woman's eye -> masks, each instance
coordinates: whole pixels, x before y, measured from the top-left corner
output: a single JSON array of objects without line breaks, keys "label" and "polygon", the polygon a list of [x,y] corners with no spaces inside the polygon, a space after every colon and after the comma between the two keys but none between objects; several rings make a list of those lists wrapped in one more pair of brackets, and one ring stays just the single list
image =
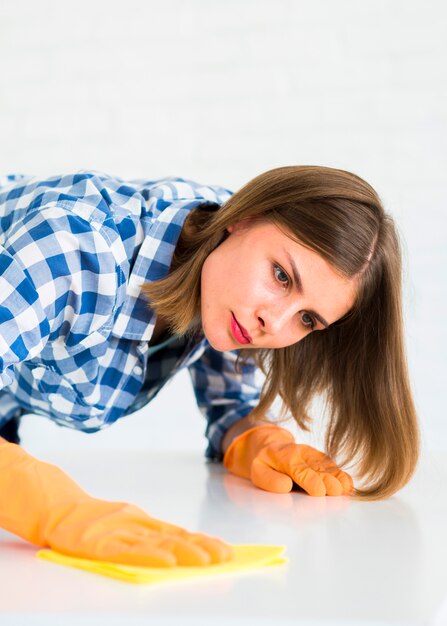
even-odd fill
[{"label": "woman's eye", "polygon": [[315,326],[315,321],[308,313],[304,312],[301,317],[304,326],[308,329],[313,330]]},{"label": "woman's eye", "polygon": [[277,281],[283,286],[287,287],[289,284],[289,278],[285,271],[279,266],[278,265],[274,265],[274,274]]}]

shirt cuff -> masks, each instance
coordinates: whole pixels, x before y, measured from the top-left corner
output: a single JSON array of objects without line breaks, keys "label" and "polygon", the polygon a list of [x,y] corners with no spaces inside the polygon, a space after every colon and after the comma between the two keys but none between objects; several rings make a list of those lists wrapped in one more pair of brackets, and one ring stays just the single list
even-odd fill
[{"label": "shirt cuff", "polygon": [[[251,403],[246,403],[238,409],[230,411],[216,421],[209,424],[207,428],[206,435],[209,443],[204,455],[208,460],[216,462],[222,462],[224,455],[222,451],[222,439],[230,427],[252,412],[254,408],[258,405],[258,400]],[[275,416],[272,410],[266,412],[266,417],[273,420]]]}]

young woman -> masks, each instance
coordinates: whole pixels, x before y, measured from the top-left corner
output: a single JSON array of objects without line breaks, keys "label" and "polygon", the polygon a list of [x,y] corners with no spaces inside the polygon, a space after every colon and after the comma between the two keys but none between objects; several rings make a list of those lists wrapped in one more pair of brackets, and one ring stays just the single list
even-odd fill
[{"label": "young woman", "polygon": [[[0,427],[0,526],[35,544],[87,558],[145,565],[210,564],[231,558],[231,549],[218,539],[195,533],[154,519],[135,506],[92,498],[58,468],[34,459],[18,445],[17,425],[21,415],[30,412],[47,416],[59,424],[92,433],[143,407],[179,369],[189,368],[198,404],[207,418],[208,458],[223,461],[228,470],[267,490],[284,494],[297,485],[312,496],[345,495],[371,500],[390,496],[410,479],[418,458],[419,432],[407,374],[403,337],[400,252],[396,232],[375,191],[365,181],[346,171],[314,166],[291,166],[271,170],[257,177],[237,192],[177,178],[126,181],[90,171],[45,179],[7,176],[0,192]],[[302,429],[309,430],[311,401],[318,396],[325,400],[328,418],[324,453],[297,442],[277,420],[291,415]],[[356,465],[359,484],[355,490],[350,476],[339,467]],[[282,402],[282,414],[275,417],[270,406],[278,397]],[[266,375],[262,389],[257,381],[257,369]]]}]

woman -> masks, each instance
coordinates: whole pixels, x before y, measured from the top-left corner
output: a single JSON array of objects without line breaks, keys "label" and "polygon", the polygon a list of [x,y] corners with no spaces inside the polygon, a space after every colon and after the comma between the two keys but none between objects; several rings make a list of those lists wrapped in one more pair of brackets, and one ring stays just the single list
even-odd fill
[{"label": "woman", "polygon": [[[36,460],[15,444],[15,424],[26,411],[45,415],[62,425],[93,433],[148,403],[171,376],[184,366],[190,371],[198,403],[207,418],[208,458],[222,460],[228,470],[267,490],[285,494],[296,484],[313,496],[350,494],[368,500],[390,496],[410,479],[418,458],[419,432],[407,374],[403,341],[400,252],[396,232],[375,191],[365,181],[346,171],[314,166],[276,168],[257,177],[233,195],[225,189],[175,178],[158,181],[126,181],[90,171],[50,179],[8,179],[0,197],[1,214],[0,295],[1,418],[3,438],[0,445],[0,526],[36,544],[87,558],[144,565],[209,564],[232,558],[230,548],[218,539],[192,533],[149,517],[144,511],[126,503],[107,502],[91,497],[58,468]],[[289,431],[271,422],[273,400],[282,399],[282,418],[291,415],[302,429],[309,430],[309,405],[318,394],[325,400],[329,419],[326,434],[326,454],[296,442]],[[364,484],[354,490],[352,478],[337,465],[357,464],[357,476]],[[254,378],[258,368],[266,375],[262,389]]]}]

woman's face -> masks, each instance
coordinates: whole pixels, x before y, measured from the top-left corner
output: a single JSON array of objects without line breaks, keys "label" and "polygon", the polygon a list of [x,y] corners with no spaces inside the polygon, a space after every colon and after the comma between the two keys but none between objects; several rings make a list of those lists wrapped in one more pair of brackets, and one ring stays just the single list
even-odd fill
[{"label": "woman's face", "polygon": [[320,331],[340,318],[350,310],[355,300],[355,280],[342,277],[316,252],[296,242],[275,225],[267,222],[240,222],[228,228],[229,235],[207,258],[203,266],[201,278],[201,311],[203,331],[211,346],[219,351],[224,351],[243,348],[282,348],[298,342],[311,332]]}]

